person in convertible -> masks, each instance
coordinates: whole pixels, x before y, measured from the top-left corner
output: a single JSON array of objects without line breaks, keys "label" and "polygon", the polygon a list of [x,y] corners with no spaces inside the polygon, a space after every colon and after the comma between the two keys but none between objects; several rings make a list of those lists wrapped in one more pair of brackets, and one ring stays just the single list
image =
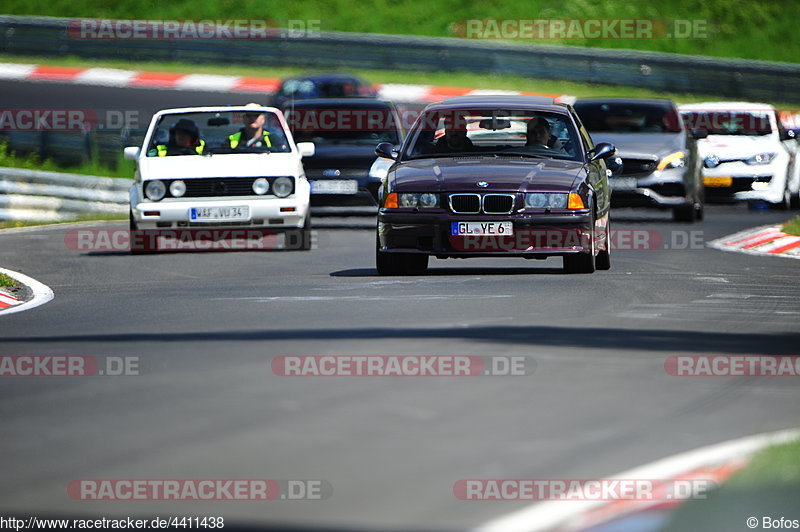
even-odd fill
[{"label": "person in convertible", "polygon": [[270,128],[267,122],[267,114],[258,109],[258,104],[249,104],[245,107],[253,107],[253,110],[249,110],[243,113],[243,127],[238,131],[228,137],[229,147],[233,150],[248,148],[257,149],[267,151],[286,151],[288,147],[287,141],[283,133],[282,128]]},{"label": "person in convertible", "polygon": [[205,142],[199,138],[199,130],[194,121],[184,118],[174,124],[169,131],[168,143],[156,146],[156,155],[159,157],[179,155],[198,155],[202,154],[205,147]]}]

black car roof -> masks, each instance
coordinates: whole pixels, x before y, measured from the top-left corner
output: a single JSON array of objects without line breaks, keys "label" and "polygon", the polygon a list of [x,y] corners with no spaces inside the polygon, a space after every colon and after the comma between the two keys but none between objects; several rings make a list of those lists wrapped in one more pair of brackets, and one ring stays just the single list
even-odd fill
[{"label": "black car roof", "polygon": [[[375,98],[365,97],[350,97],[346,98],[324,98],[302,99],[295,100],[293,104],[294,108],[310,108],[321,107],[330,108],[334,107],[353,108],[357,107],[372,108],[394,108],[394,104],[389,101]],[[285,107],[290,107],[290,104]]]},{"label": "black car roof", "polygon": [[342,73],[314,73],[312,74],[302,74],[285,78],[283,82],[291,80],[329,81],[338,81],[342,80],[349,81],[356,81],[369,84],[359,76],[354,74]]},{"label": "black car roof", "polygon": [[656,106],[676,107],[676,105],[673,101],[668,99],[650,98],[582,98],[575,101],[573,105],[574,107],[580,104],[601,104],[605,103],[618,104],[642,104]]},{"label": "black car roof", "polygon": [[558,102],[550,97],[524,96],[518,95],[480,95],[478,96],[463,96],[448,98],[441,102],[429,105],[426,109],[450,109],[502,106],[520,108],[526,108],[538,110],[548,109],[552,111],[561,112],[567,112],[568,105]]}]

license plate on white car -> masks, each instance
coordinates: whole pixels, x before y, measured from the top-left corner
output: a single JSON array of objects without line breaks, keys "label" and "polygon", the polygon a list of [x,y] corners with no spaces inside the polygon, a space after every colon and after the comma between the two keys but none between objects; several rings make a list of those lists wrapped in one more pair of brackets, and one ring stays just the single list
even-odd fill
[{"label": "license plate on white car", "polygon": [[190,209],[190,221],[207,222],[237,220],[249,220],[249,206],[232,206],[230,207],[202,207]]},{"label": "license plate on white car", "polygon": [[311,193],[316,194],[356,194],[358,191],[358,180],[315,180],[311,182]]},{"label": "license plate on white car", "polygon": [[609,179],[609,183],[613,191],[614,190],[635,190],[637,187],[637,180],[634,178],[613,178]]},{"label": "license plate on white car", "polygon": [[452,236],[487,235],[498,236],[513,235],[513,224],[509,221],[501,222],[452,222],[451,232]]}]

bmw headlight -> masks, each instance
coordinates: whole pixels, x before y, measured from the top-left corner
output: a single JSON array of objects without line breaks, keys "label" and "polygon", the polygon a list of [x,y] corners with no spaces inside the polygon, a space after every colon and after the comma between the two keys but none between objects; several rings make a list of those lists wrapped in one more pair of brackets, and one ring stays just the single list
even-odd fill
[{"label": "bmw headlight", "polygon": [[266,194],[269,190],[269,183],[267,179],[263,178],[258,178],[253,181],[252,188],[253,192],[258,195],[262,195]]},{"label": "bmw headlight", "polygon": [[399,197],[399,206],[403,208],[434,208],[438,207],[438,195],[430,193],[424,193],[420,194],[414,193],[402,193],[398,195]]},{"label": "bmw headlight", "polygon": [[170,193],[172,197],[182,197],[186,192],[187,187],[184,181],[180,180],[175,180],[170,183],[169,188]]},{"label": "bmw headlight", "polygon": [[288,196],[291,194],[293,185],[291,179],[287,177],[279,177],[273,181],[272,185],[273,193],[278,197],[283,198]]},{"label": "bmw headlight", "polygon": [[562,193],[529,193],[525,195],[525,208],[538,209],[566,209],[568,205],[568,194]]},{"label": "bmw headlight", "polygon": [[166,189],[165,185],[162,181],[158,180],[154,180],[152,181],[148,181],[145,187],[145,196],[152,201],[158,201],[164,198],[166,193]]},{"label": "bmw headlight", "polygon": [[658,171],[662,171],[666,168],[679,168],[684,166],[684,161],[685,155],[683,151],[679,151],[668,155],[661,160],[658,165],[657,168]]},{"label": "bmw headlight", "polygon": [[778,153],[760,153],[747,158],[744,162],[749,165],[762,165],[771,163]]}]

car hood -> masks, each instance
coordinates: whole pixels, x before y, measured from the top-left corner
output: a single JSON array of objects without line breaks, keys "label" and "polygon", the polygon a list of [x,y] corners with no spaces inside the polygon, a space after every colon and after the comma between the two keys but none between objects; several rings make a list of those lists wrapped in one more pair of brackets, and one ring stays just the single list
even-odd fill
[{"label": "car hood", "polygon": [[760,153],[771,152],[776,152],[781,148],[770,135],[760,136],[713,135],[711,135],[706,138],[698,141],[698,151],[701,157],[713,154],[722,159],[732,159],[746,157]]},{"label": "car hood", "polygon": [[595,143],[606,142],[613,144],[616,148],[617,155],[623,158],[640,159],[660,159],[667,155],[685,149],[684,133],[591,133],[592,139]]},{"label": "car hood", "polygon": [[[544,191],[570,191],[575,181],[581,173],[585,171],[583,162],[547,159],[518,159],[486,157],[465,157],[456,158],[425,159],[404,162],[395,166],[390,173],[394,190],[422,192],[427,191],[512,192],[529,190]],[[479,187],[478,182],[486,182],[489,186]]]},{"label": "car hood", "polygon": [[268,154],[217,154],[210,156],[196,156],[192,155],[161,157],[147,157],[139,160],[140,175],[143,180],[158,179],[178,179],[220,177],[240,177],[294,175],[297,171],[297,155],[292,153],[272,153]]}]

